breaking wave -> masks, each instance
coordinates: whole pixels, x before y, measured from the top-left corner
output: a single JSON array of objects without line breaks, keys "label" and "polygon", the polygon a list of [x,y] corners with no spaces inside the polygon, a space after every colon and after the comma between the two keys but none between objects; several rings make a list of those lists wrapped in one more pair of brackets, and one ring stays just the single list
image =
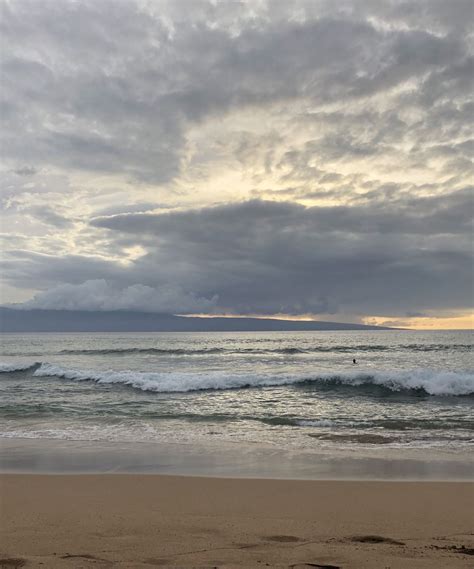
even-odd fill
[{"label": "breaking wave", "polygon": [[14,364],[6,363],[0,363],[0,373],[9,373],[22,371],[26,371],[34,369],[41,365],[40,361],[35,363],[12,363]]},{"label": "breaking wave", "polygon": [[50,363],[43,363],[19,368],[12,365],[9,369],[1,371],[33,370],[33,377],[55,377],[77,381],[92,381],[102,384],[121,384],[145,391],[166,393],[167,392],[186,392],[206,390],[220,390],[282,386],[291,385],[334,386],[343,385],[356,387],[369,385],[382,387],[393,392],[408,391],[423,392],[429,395],[446,396],[474,395],[474,373],[447,371],[436,371],[428,369],[417,369],[409,371],[396,371],[328,373],[298,375],[294,374],[232,374],[220,372],[193,373],[118,371],[111,370],[101,371],[64,368]]}]

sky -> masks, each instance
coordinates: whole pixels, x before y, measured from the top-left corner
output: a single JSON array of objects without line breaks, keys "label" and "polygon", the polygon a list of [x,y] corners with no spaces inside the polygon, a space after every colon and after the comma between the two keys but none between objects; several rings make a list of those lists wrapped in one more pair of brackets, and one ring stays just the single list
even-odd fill
[{"label": "sky", "polygon": [[426,328],[465,328],[472,325],[473,255],[473,42],[474,5],[471,0],[250,1],[52,0],[0,0],[1,208],[1,304],[29,308],[88,310],[125,309],[183,314],[277,316]]}]

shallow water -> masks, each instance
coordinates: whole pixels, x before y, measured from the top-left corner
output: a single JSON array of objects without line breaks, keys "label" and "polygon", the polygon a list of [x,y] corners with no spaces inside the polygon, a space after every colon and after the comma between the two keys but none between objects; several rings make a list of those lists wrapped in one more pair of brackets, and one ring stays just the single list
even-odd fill
[{"label": "shallow water", "polygon": [[473,334],[467,332],[358,331],[322,332],[180,333],[50,334],[2,335],[0,437],[45,438],[76,440],[219,443],[226,442],[261,443],[284,449],[324,450],[399,449],[437,449],[454,453],[466,453],[474,441],[474,377],[472,356]]}]

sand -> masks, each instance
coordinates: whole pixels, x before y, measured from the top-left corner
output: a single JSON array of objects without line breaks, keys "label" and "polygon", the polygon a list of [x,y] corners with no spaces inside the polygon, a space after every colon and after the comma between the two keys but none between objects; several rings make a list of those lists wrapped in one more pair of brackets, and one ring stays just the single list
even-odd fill
[{"label": "sand", "polygon": [[7,474],[1,476],[1,548],[0,567],[76,568],[227,567],[319,567],[349,569],[399,569],[474,567],[474,482],[379,482],[258,480],[151,475],[49,475]]}]

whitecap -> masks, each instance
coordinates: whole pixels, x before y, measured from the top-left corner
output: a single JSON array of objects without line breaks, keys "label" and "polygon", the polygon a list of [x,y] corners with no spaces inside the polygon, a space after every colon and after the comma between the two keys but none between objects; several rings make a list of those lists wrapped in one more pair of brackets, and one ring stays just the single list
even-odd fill
[{"label": "whitecap", "polygon": [[232,374],[220,372],[187,373],[173,372],[149,372],[105,370],[105,371],[70,369],[47,363],[44,363],[32,374],[37,377],[56,377],[78,381],[94,381],[101,384],[124,384],[144,391],[163,392],[184,392],[204,390],[218,390],[280,386],[298,384],[327,384],[356,386],[375,385],[394,391],[422,390],[430,395],[467,395],[474,394],[474,374],[469,372],[439,371],[427,369],[419,369],[406,371],[352,372],[334,374],[328,373],[318,373],[302,375],[280,374]]}]

